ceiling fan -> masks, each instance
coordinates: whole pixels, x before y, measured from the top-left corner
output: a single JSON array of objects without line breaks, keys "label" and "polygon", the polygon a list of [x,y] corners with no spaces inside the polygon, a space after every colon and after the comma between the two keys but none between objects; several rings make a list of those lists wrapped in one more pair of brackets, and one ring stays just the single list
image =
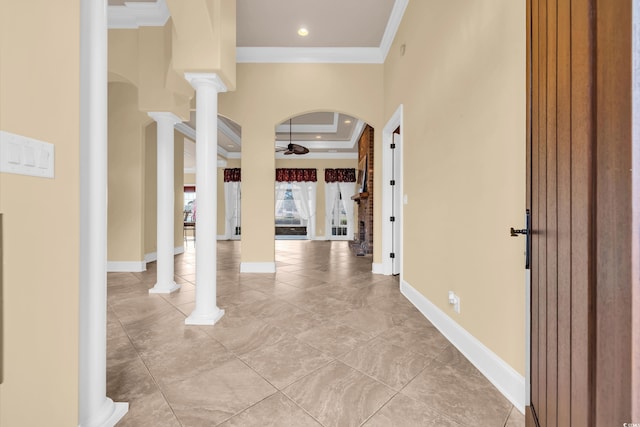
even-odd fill
[{"label": "ceiling fan", "polygon": [[284,147],[276,147],[276,152],[282,152],[284,151],[283,155],[292,155],[290,154],[303,155],[309,153],[309,149],[301,145],[292,143],[292,121],[290,118],[289,123],[289,143],[286,148]]}]

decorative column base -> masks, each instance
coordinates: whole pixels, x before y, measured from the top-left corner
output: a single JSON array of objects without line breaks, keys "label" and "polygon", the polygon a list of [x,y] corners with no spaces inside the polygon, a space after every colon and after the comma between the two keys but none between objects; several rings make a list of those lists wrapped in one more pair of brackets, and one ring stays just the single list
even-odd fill
[{"label": "decorative column base", "polygon": [[[80,424],[79,427],[113,427],[127,414],[130,404],[121,402],[113,402],[109,397],[101,410],[109,413],[104,415],[105,419],[92,420],[87,423]],[[102,416],[97,417],[102,419]]]},{"label": "decorative column base", "polygon": [[160,285],[156,283],[153,288],[149,289],[149,293],[152,294],[168,294],[172,293],[181,289],[181,285],[177,284],[173,281],[167,285]]},{"label": "decorative column base", "polygon": [[217,311],[212,313],[202,314],[196,313],[196,311],[192,312],[192,314],[185,319],[185,325],[213,325],[219,321],[223,316],[225,312],[224,309],[217,308]]}]

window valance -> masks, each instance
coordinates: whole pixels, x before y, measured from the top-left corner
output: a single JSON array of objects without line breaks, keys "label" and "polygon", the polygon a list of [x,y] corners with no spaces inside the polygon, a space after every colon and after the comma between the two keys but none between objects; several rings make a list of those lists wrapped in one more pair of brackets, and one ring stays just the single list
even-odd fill
[{"label": "window valance", "polygon": [[305,168],[277,168],[276,171],[276,181],[281,182],[317,182],[317,169]]},{"label": "window valance", "polygon": [[336,169],[325,169],[325,182],[329,183],[334,182],[356,182],[356,172],[354,168],[340,168]]},{"label": "window valance", "polygon": [[241,169],[239,168],[227,168],[225,169],[224,170],[224,182],[240,182],[241,180]]}]

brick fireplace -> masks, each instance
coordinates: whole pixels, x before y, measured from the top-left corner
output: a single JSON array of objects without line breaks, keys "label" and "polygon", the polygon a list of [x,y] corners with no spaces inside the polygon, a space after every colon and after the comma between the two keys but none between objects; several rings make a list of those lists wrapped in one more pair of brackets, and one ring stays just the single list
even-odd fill
[{"label": "brick fireplace", "polygon": [[358,216],[358,231],[355,241],[350,245],[356,255],[363,256],[373,253],[373,209],[374,195],[373,191],[374,185],[373,179],[374,175],[374,129],[367,124],[358,142],[359,150],[359,175],[364,172],[363,168],[366,164],[366,176],[363,178],[367,181],[365,191],[351,197],[357,202]]}]

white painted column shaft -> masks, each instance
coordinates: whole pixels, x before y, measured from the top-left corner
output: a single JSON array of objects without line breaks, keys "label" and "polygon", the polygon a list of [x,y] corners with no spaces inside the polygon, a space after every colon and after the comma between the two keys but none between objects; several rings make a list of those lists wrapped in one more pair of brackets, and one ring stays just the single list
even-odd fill
[{"label": "white painted column shaft", "polygon": [[148,114],[157,122],[157,281],[154,287],[149,290],[150,293],[170,293],[179,290],[180,286],[174,282],[174,208],[175,197],[174,190],[174,125],[181,121],[176,115],[166,112],[152,112]]},{"label": "white painted column shaft", "polygon": [[107,40],[106,0],[81,0],[81,18],[80,82],[81,86],[80,113],[80,265],[79,320],[79,426],[84,427],[113,427],[128,410],[128,403],[115,403],[106,396],[106,274],[107,252]]},{"label": "white painted column shaft", "polygon": [[196,228],[197,232],[196,249],[196,307],[189,317],[185,320],[185,324],[198,325],[213,325],[224,315],[224,311],[217,307],[216,296],[216,287],[217,256],[216,252],[217,218],[217,101],[218,93],[226,91],[226,87],[216,74],[192,73],[186,73],[185,77],[196,91],[196,190],[197,194],[196,209]]}]

